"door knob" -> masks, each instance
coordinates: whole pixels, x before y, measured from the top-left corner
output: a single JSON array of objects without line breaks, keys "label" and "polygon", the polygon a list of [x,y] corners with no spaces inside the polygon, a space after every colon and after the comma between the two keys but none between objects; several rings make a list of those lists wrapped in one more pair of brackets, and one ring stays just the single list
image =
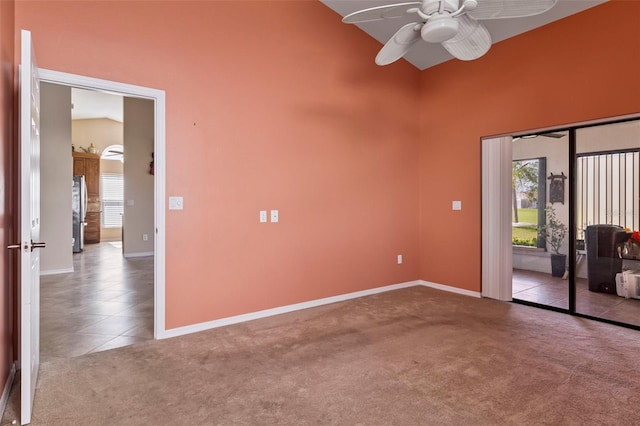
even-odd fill
[{"label": "door knob", "polygon": [[31,251],[32,251],[36,248],[44,248],[46,247],[46,243],[44,242],[33,242],[32,240],[31,245]]},{"label": "door knob", "polygon": [[[24,249],[26,250],[30,248],[32,252],[35,248],[45,248],[47,243],[43,242],[35,242],[31,241],[31,245],[30,246],[26,243],[25,242]],[[21,249],[23,245],[19,244],[13,244],[7,246],[7,249]]]}]

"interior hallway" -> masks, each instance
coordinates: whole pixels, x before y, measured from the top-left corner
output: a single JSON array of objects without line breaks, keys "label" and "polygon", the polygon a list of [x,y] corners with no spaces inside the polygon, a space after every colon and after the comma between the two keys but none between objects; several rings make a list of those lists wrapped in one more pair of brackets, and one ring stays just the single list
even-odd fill
[{"label": "interior hallway", "polygon": [[74,254],[74,273],[41,276],[40,361],[44,362],[61,358],[67,358],[114,348],[153,339],[154,285],[153,256],[127,259],[123,258],[121,242],[104,242],[99,244],[87,244],[83,252]]}]

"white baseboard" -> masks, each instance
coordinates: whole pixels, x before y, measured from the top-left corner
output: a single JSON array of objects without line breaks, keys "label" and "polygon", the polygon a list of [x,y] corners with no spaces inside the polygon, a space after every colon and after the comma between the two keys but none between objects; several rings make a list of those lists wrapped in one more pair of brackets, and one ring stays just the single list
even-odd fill
[{"label": "white baseboard", "polygon": [[217,320],[166,330],[156,338],[161,339],[179,336],[207,330],[220,327],[263,318],[286,313],[325,305],[380,293],[414,286],[421,285],[421,281],[411,281],[403,283],[386,286],[335,296],[290,305],[224,318]]},{"label": "white baseboard", "polygon": [[124,254],[125,259],[126,258],[141,257],[153,256],[154,254],[154,252],[139,252],[137,253],[128,253]]},{"label": "white baseboard", "polygon": [[157,339],[162,339],[180,336],[225,326],[291,312],[316,307],[366,296],[416,286],[424,286],[436,289],[468,296],[480,298],[482,293],[421,280],[407,282],[391,285],[335,296],[269,309],[220,319],[166,330],[158,334]]},{"label": "white baseboard", "polygon": [[71,273],[75,272],[73,267],[64,269],[46,270],[41,270],[40,272],[40,276],[53,275],[60,274]]},{"label": "white baseboard", "polygon": [[449,292],[455,293],[459,294],[478,298],[482,297],[480,292],[477,292],[459,288],[441,284],[426,281],[422,280],[418,280],[419,284],[428,287]]},{"label": "white baseboard", "polygon": [[4,413],[9,399],[10,393],[14,380],[16,372],[16,367],[15,363],[13,363],[4,386],[0,400],[0,418],[4,417]]}]

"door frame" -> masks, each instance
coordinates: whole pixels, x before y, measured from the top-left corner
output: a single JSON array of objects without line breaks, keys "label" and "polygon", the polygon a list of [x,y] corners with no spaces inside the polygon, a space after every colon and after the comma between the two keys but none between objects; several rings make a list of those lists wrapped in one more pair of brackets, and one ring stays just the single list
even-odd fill
[{"label": "door frame", "polygon": [[[512,301],[512,272],[511,215],[510,211],[511,199],[511,191],[506,191],[511,185],[511,165],[512,161],[511,148],[511,142],[513,137],[539,133],[562,131],[613,123],[640,119],[640,113],[617,116],[579,122],[567,125],[514,132],[490,136],[481,137],[482,151],[481,167],[482,171],[482,274],[481,290],[483,296],[505,301]],[[568,312],[574,315],[606,322],[609,321],[573,312]],[[572,271],[575,266],[575,256],[569,256],[569,266]],[[571,242],[570,251],[575,246]]]},{"label": "door frame", "polygon": [[40,68],[39,73],[40,81],[55,84],[91,90],[107,92],[123,96],[146,99],[154,101],[154,202],[154,223],[155,227],[154,244],[154,339],[160,339],[168,337],[166,332],[165,265],[166,247],[165,242],[166,168],[166,112],[165,91],[161,90],[73,74]]}]

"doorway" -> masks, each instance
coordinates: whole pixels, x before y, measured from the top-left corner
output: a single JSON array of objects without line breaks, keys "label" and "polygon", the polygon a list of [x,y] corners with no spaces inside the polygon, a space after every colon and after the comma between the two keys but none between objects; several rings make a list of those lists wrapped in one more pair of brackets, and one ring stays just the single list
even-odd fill
[{"label": "doorway", "polygon": [[[640,246],[630,241],[640,225],[640,142],[640,121],[637,115],[617,119],[582,124],[562,129],[542,130],[530,135],[525,134],[483,140],[483,295],[558,311],[640,330]],[[565,255],[558,271],[553,272],[552,254]],[[546,167],[545,178],[539,171]],[[552,137],[542,135],[553,131]],[[521,167],[529,168],[521,174]]]},{"label": "doorway", "polygon": [[[140,264],[146,262],[143,268],[150,268],[152,277],[150,286],[152,295],[152,302],[145,308],[153,312],[153,327],[152,336],[157,339],[165,337],[165,273],[164,269],[165,259],[165,116],[165,94],[162,90],[153,89],[48,70],[40,69],[39,76],[42,82],[57,85],[116,94],[136,101],[149,102],[153,103],[152,120],[152,151],[146,153],[145,165],[143,170],[138,172],[149,174],[150,155],[154,155],[153,192],[149,204],[153,206],[153,225],[147,237],[153,244],[152,253],[144,252],[139,256],[132,256],[128,261],[133,265],[138,265],[132,269],[140,269]],[[104,255],[109,251],[99,250],[103,254],[94,253],[94,258]],[[144,258],[143,254],[153,254],[151,260]],[[90,276],[94,280],[97,276]],[[103,272],[96,275],[107,274]]]},{"label": "doorway", "polygon": [[569,174],[569,136],[567,131],[539,133],[512,138],[512,213],[513,281],[512,290],[514,299],[534,303],[565,310],[569,310],[569,285],[567,269],[569,206],[568,178]]},{"label": "doorway", "polygon": [[[41,260],[40,355],[43,362],[124,346],[153,338],[154,251],[153,242],[154,227],[153,176],[148,173],[148,162],[153,150],[153,101],[127,98],[117,95],[42,82],[41,88],[42,130],[41,142],[42,234],[49,246],[41,251]],[[140,234],[140,244],[131,243],[128,251],[123,253],[123,218],[125,189],[128,199],[137,201],[136,206],[129,207],[131,222],[129,233]],[[68,228],[73,210],[73,255],[70,251]],[[70,194],[68,181],[74,180],[74,203],[65,202]],[[128,147],[125,166],[124,144]],[[70,105],[66,111],[62,105]]]}]

